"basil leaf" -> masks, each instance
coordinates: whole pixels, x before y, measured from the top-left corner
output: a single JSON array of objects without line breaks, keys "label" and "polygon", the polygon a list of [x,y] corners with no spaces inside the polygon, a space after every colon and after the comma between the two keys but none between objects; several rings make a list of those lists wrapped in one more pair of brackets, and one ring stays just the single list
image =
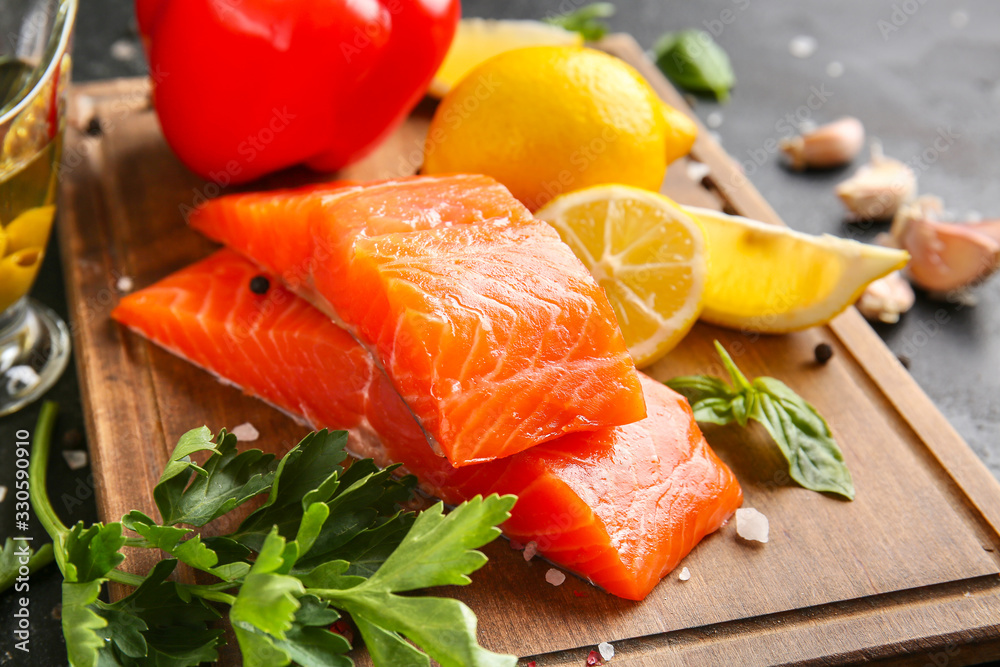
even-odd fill
[{"label": "basil leaf", "polygon": [[789,473],[793,480],[805,488],[820,492],[830,492],[852,499],[856,496],[850,472],[826,422],[813,407],[783,383],[773,378],[762,377],[753,382],[758,396],[752,417],[766,428],[789,462]]},{"label": "basil leaf", "polygon": [[715,376],[699,375],[691,376],[678,376],[666,382],[667,386],[684,396],[692,406],[704,399],[713,398],[727,398],[737,393],[725,381]]},{"label": "basil leaf", "polygon": [[653,48],[657,66],[678,86],[687,92],[702,93],[712,93],[721,102],[727,101],[730,89],[735,85],[735,78],[729,58],[723,49],[717,44],[709,33],[692,29],[664,34]]},{"label": "basil leaf", "polygon": [[760,377],[750,382],[719,342],[715,340],[715,346],[734,386],[715,376],[681,376],[665,383],[689,399],[696,422],[724,425],[734,421],[745,427],[750,418],[764,426],[788,462],[790,477],[801,486],[814,491],[835,493],[852,500],[855,496],[853,482],[842,453],[835,441],[829,426],[816,409],[783,383],[771,377]]},{"label": "basil leaf", "polygon": [[586,41],[598,41],[608,33],[608,26],[601,19],[614,15],[616,8],[611,2],[599,2],[584,6],[574,11],[542,19],[545,23],[561,27],[567,31],[580,33]]}]

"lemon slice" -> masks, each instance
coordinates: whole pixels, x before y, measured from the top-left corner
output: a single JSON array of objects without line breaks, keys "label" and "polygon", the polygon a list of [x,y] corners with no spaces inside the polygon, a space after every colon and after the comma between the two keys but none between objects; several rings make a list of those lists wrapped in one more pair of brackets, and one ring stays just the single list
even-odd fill
[{"label": "lemon slice", "polygon": [[536,217],[550,223],[586,266],[606,292],[636,365],[642,367],[651,364],[671,350],[689,330],[699,316],[708,273],[705,235],[699,224],[687,215],[671,200],[657,193],[622,185],[602,185],[573,192],[557,197],[536,213]]},{"label": "lemon slice", "polygon": [[743,330],[770,333],[783,333],[826,323],[856,301],[869,283],[905,266],[910,256],[905,251],[865,244],[828,235],[816,236],[712,210],[683,206],[683,210],[701,223],[705,231],[712,260],[701,318],[711,323]]},{"label": "lemon slice", "polygon": [[477,18],[467,18],[460,21],[451,46],[428,91],[434,97],[442,97],[472,69],[491,57],[507,51],[523,47],[547,45],[567,45],[580,46],[585,42],[579,33],[568,31],[560,27],[532,20],[497,20]]}]

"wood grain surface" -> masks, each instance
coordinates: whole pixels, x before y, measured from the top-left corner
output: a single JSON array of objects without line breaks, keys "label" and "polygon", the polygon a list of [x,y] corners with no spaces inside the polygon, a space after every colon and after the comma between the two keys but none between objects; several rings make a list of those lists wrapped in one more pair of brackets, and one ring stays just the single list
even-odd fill
[{"label": "wood grain surface", "polygon": [[[671,574],[641,604],[614,598],[573,577],[558,589],[545,583],[546,562],[526,562],[501,539],[486,548],[491,562],[474,576],[474,585],[439,591],[466,601],[478,615],[482,644],[548,665],[580,664],[598,641],[615,642],[615,664],[835,664],[871,660],[923,665],[944,654],[948,665],[968,664],[1000,655],[1000,487],[861,317],[852,308],[828,326],[786,336],[762,336],[699,324],[677,349],[650,370],[660,380],[682,373],[722,373],[711,341],[722,340],[748,375],[777,375],[827,416],[854,475],[858,499],[847,502],[792,486],[763,430],[747,435],[729,428],[708,428],[706,437],[743,483],[746,503],[770,517],[771,542],[757,546],[738,541],[732,524],[709,537],[684,561],[693,577],[684,583]],[[112,521],[133,508],[153,513],[152,488],[179,434],[203,423],[215,430],[250,420],[262,434],[257,446],[281,454],[306,432],[290,419],[118,327],[108,316],[118,297],[117,279],[128,275],[138,289],[211,252],[213,245],[184,226],[183,209],[220,192],[188,172],[167,149],[148,103],[148,85],[139,79],[81,85],[74,89],[64,168],[60,230],[100,514]],[[691,156],[711,169],[700,184],[688,178],[687,158],[670,167],[663,191],[682,202],[719,208],[780,225],[775,213],[703,128]],[[422,141],[433,106],[428,101],[372,156],[338,176],[366,180],[412,173],[420,166]],[[601,46],[636,66],[668,102],[686,109],[683,101],[626,36],[611,36]],[[317,176],[296,170],[268,180],[266,187],[304,182]],[[835,355],[824,367],[813,362],[813,348],[821,340],[832,344]],[[143,573],[151,562],[135,555],[125,566]],[[83,131],[96,116],[105,128],[98,137]]]}]

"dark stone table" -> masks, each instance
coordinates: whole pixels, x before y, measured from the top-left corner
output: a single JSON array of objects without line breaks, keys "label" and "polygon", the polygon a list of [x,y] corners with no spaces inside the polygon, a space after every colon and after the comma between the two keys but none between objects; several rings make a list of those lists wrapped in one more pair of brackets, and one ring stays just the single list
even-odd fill
[{"label": "dark stone table", "polygon": [[[618,14],[609,21],[614,30],[630,32],[647,48],[666,30],[694,27],[710,30],[732,58],[738,81],[729,105],[699,101],[695,108],[703,120],[710,120],[725,146],[790,227],[810,232],[869,239],[886,225],[861,228],[847,224],[832,188],[850,172],[795,175],[781,166],[781,160],[764,148],[783,135],[788,114],[822,122],[849,114],[862,118],[870,136],[881,138],[887,154],[907,161],[918,159],[920,191],[943,197],[949,210],[1000,218],[1000,5],[993,0],[899,0],[892,2],[798,0],[703,0],[699,2],[667,2],[663,0],[618,0]],[[896,326],[878,326],[878,331],[894,352],[907,358],[913,376],[997,477],[1000,471],[1000,277],[977,289],[978,306],[939,303],[919,294],[916,307]],[[141,74],[145,71],[130,3],[126,0],[82,0],[74,52],[76,81]],[[88,468],[70,471],[59,451],[84,448],[83,424],[77,379],[71,368],[48,396],[61,404],[50,475],[50,496],[66,522],[96,519]],[[6,623],[0,641],[0,665],[57,666],[67,662],[58,619],[59,577],[55,566],[32,577],[32,659],[14,656]],[[466,0],[464,14],[536,19],[585,4],[582,0]],[[10,443],[16,430],[34,427],[38,405],[0,421],[0,484],[13,488],[13,455]],[[55,242],[32,294],[65,316],[67,307]],[[789,43],[797,37],[814,37],[816,50],[806,58],[792,56]],[[0,536],[12,532],[13,507],[10,493],[0,508]],[[9,619],[14,608],[11,594],[0,596],[0,618]],[[940,132],[957,136],[944,152],[932,148]],[[809,109],[809,97],[818,89],[825,101]]]}]

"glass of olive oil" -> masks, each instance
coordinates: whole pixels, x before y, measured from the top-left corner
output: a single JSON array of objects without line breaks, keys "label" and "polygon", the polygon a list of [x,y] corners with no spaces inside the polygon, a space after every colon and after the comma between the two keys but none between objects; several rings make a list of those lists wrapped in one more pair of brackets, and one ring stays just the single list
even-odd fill
[{"label": "glass of olive oil", "polygon": [[69,357],[70,344],[67,326],[54,312],[27,296],[44,259],[56,210],[57,178],[65,121],[66,96],[71,66],[69,48],[78,0],[4,0],[0,18],[0,416],[8,414],[40,396],[61,376]]}]

